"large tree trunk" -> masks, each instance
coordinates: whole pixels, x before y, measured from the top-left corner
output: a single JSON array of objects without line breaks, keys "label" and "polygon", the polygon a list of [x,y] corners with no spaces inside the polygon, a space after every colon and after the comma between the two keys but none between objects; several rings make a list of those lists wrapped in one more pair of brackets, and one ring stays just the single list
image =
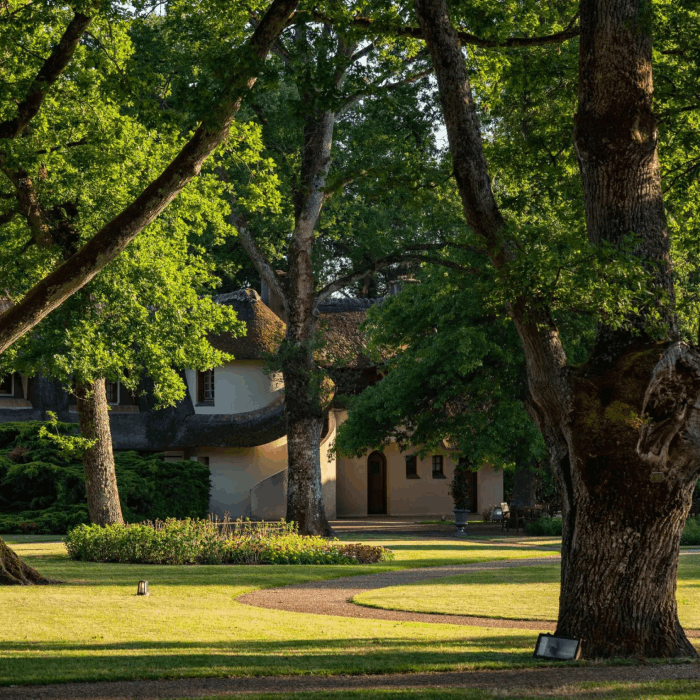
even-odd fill
[{"label": "large tree trunk", "polygon": [[[658,314],[674,339],[673,287],[656,149],[656,127],[651,108],[652,82],[648,3],[638,0],[582,0],[580,86],[575,138],[581,168],[590,241],[617,244],[634,234],[637,253],[653,274],[652,303],[628,321],[632,329],[623,332],[601,326],[591,360],[582,370],[569,370],[557,330],[545,308],[521,297],[508,309],[522,340],[532,401],[526,406],[545,438],[562,491],[564,522],[561,589],[558,633],[583,639],[583,656],[696,657],[678,621],[675,594],[680,538],[700,464],[700,392],[700,354],[678,343],[652,343],[648,326],[653,313]],[[511,246],[491,192],[468,79],[444,0],[416,0],[416,12],[435,68],[455,172],[468,224],[483,237],[496,270],[505,271]]]},{"label": "large tree trunk", "polygon": [[684,657],[697,655],[679,624],[675,594],[680,538],[688,514],[697,475],[700,413],[694,406],[700,399],[700,355],[677,342],[667,347],[656,345],[630,349],[605,372],[581,370],[574,378],[575,405],[568,435],[569,458],[560,465],[568,496],[564,516],[565,532],[562,549],[562,577],[557,634],[582,638],[585,657],[615,656]]},{"label": "large tree trunk", "polygon": [[83,458],[89,514],[92,523],[100,525],[123,523],[123,519],[117,486],[108,409],[105,390],[105,380],[101,378],[91,382],[76,382],[77,406],[81,433],[84,438],[97,440],[93,447],[86,450]]},{"label": "large tree trunk", "polygon": [[323,409],[319,397],[312,388],[318,385],[318,379],[314,374],[313,358],[298,357],[296,367],[289,366],[284,370],[288,466],[287,521],[296,521],[300,534],[330,536],[332,532],[326,516],[322,490],[320,455],[320,442],[323,426]]},{"label": "large tree trunk", "polygon": [[54,581],[45,578],[37,571],[24,563],[18,555],[0,539],[0,585],[26,585],[54,583]]}]

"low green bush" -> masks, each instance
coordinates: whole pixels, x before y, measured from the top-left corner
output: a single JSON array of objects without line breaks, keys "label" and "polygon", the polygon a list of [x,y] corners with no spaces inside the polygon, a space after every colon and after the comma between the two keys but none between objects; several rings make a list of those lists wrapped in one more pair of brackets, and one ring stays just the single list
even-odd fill
[{"label": "low green bush", "polygon": [[[38,421],[0,423],[0,533],[62,534],[78,524],[89,522],[82,462],[66,457],[53,443],[39,436],[40,428],[48,424]],[[209,467],[193,461],[165,462],[160,455],[143,455],[132,451],[115,454],[115,467],[123,517],[131,522],[169,518],[205,517],[208,510],[210,476]],[[74,424],[58,423],[50,428],[68,436],[77,429]]]},{"label": "low green bush", "polygon": [[393,552],[381,546],[342,543],[324,538],[299,535],[293,524],[278,531],[266,531],[244,530],[236,534],[223,534],[215,524],[208,520],[187,518],[183,520],[168,519],[163,523],[145,523],[129,525],[110,525],[105,527],[81,524],[70,531],[65,540],[70,558],[79,561],[177,565],[200,564],[342,564],[372,563],[393,559]]},{"label": "low green bush", "polygon": [[688,518],[681,537],[681,546],[700,546],[700,517],[697,516]]},{"label": "low green bush", "polygon": [[525,527],[525,531],[528,535],[539,536],[562,536],[562,520],[548,517],[543,517],[529,523]]}]

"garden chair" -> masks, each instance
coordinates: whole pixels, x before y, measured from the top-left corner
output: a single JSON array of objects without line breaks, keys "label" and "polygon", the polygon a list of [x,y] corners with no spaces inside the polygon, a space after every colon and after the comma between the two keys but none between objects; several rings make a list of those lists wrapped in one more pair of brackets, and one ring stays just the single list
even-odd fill
[{"label": "garden chair", "polygon": [[524,519],[522,515],[516,510],[511,510],[506,502],[501,503],[501,507],[503,515],[502,522],[502,529],[511,529],[515,526],[516,532],[522,526]]}]

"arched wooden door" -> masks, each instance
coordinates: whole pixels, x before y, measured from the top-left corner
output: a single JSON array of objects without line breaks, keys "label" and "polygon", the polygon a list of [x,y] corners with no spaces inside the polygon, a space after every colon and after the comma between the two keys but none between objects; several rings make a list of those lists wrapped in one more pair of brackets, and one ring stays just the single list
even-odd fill
[{"label": "arched wooden door", "polygon": [[367,464],[368,506],[368,514],[387,514],[387,474],[386,461],[384,455],[379,452],[374,452],[369,455]]}]

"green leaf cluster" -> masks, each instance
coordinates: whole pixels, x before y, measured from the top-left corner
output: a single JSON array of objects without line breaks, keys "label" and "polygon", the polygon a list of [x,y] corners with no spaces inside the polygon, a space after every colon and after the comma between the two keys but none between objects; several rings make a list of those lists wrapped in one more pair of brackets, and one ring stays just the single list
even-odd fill
[{"label": "green leaf cluster", "polygon": [[[54,421],[50,424],[33,421],[0,424],[0,532],[16,532],[61,533],[78,524],[89,522],[83,464],[41,434],[48,430],[64,439],[75,438],[76,425]],[[207,513],[210,487],[208,467],[192,461],[165,462],[160,454],[142,455],[132,451],[115,454],[116,471],[122,511],[127,521],[174,517],[202,517]]]}]

